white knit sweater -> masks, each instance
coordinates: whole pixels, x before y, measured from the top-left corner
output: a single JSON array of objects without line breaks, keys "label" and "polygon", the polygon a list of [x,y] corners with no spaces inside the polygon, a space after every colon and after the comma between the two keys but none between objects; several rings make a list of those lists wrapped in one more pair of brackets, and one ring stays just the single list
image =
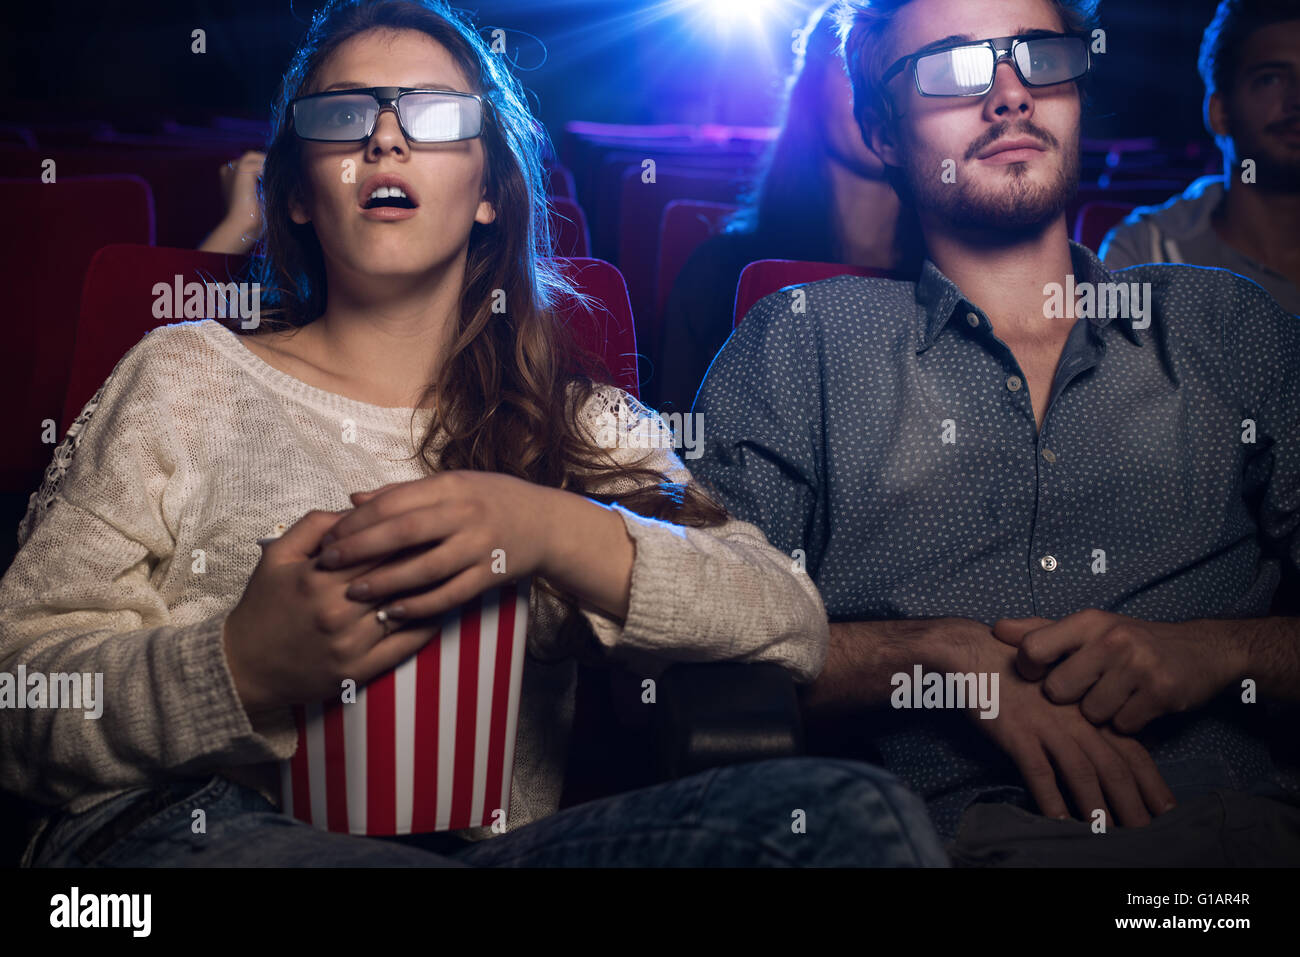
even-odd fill
[{"label": "white knit sweater", "polygon": [[[20,552],[0,583],[0,672],[103,673],[105,705],[98,721],[70,709],[0,709],[0,787],[39,804],[81,812],[120,792],[183,774],[224,773],[254,786],[278,804],[277,761],[292,756],[298,741],[289,709],[254,727],[237,696],[220,640],[224,619],[239,600],[261,553],[256,540],[312,511],[350,508],[349,493],[426,476],[429,469],[413,453],[432,412],[412,410],[371,405],[315,388],[267,364],[217,320],[166,325],[150,332],[123,358],[60,443],[19,529]],[[787,667],[799,682],[811,681],[824,665],[828,636],[825,611],[815,586],[752,525],[736,521],[704,531],[646,519],[616,506],[635,544],[629,611],[624,624],[585,607],[588,649],[624,659],[652,676],[673,660],[775,661]],[[560,604],[533,590],[508,823],[513,829],[558,809],[573,713],[577,650],[557,644]],[[620,390],[603,385],[582,413],[594,439],[605,442],[620,423],[649,432],[665,430],[662,421]],[[675,482],[690,476],[671,449],[661,448],[647,462]],[[647,455],[643,448],[616,448],[615,457],[630,462]],[[351,425],[355,442],[340,438]],[[485,827],[465,836],[487,837]]]}]

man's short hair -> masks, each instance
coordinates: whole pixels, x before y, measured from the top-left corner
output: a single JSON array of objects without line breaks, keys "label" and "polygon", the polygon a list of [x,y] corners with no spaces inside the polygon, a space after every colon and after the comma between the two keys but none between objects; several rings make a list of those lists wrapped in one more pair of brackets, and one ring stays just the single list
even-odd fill
[{"label": "man's short hair", "polygon": [[1199,54],[1198,67],[1205,86],[1203,113],[1206,128],[1212,132],[1209,120],[1209,100],[1216,92],[1229,93],[1240,65],[1241,52],[1246,40],[1257,30],[1277,23],[1300,19],[1300,5],[1294,0],[1221,0],[1214,17],[1204,34]]},{"label": "man's short hair", "polygon": [[[865,137],[873,126],[891,123],[892,113],[881,77],[888,64],[884,61],[889,52],[883,38],[898,11],[913,0],[841,0],[836,14],[845,62],[853,87],[854,114]],[[1048,0],[1060,15],[1067,32],[1090,33],[1096,25],[1098,0]]]}]

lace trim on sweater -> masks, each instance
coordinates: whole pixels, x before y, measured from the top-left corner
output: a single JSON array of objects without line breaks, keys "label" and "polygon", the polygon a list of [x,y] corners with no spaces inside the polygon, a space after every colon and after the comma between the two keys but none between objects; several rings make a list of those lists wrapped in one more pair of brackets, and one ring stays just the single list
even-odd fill
[{"label": "lace trim on sweater", "polygon": [[27,511],[19,524],[17,536],[20,547],[24,544],[52,506],[78,446],[84,428],[98,407],[103,393],[111,380],[111,375],[87,403],[71,425],[64,439],[54,450],[51,462],[46,468],[41,485],[29,498]]}]

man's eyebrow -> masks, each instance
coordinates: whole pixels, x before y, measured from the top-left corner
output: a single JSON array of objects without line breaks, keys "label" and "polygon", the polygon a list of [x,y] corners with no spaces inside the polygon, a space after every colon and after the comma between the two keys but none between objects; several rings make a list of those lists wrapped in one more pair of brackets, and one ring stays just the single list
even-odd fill
[{"label": "man's eyebrow", "polygon": [[1243,69],[1243,72],[1249,74],[1260,70],[1271,69],[1293,69],[1295,64],[1288,61],[1264,61],[1259,63],[1251,64]]},{"label": "man's eyebrow", "polygon": [[942,47],[956,43],[967,42],[971,42],[975,40],[974,36],[967,34],[954,34],[931,42],[915,51],[916,54],[921,54]]},{"label": "man's eyebrow", "polygon": [[[981,42],[982,39],[969,34],[953,34],[929,43],[915,51],[915,54],[922,54],[937,49],[955,44],[969,42]],[[1029,29],[1021,27],[1011,36],[1033,38],[1066,35],[1059,32],[1041,28]]]},{"label": "man's eyebrow", "polygon": [[[354,81],[342,81],[326,87],[319,92],[328,92],[336,90],[355,89],[364,89],[369,88],[366,84]],[[437,83],[423,83],[411,88],[415,89],[440,90],[452,92],[456,92],[453,88],[445,84]]]}]

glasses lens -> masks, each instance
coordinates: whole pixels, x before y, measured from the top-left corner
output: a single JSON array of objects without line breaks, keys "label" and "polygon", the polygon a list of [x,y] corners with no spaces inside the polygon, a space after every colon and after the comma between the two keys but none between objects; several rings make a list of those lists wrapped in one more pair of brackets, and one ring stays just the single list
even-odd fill
[{"label": "glasses lens", "polygon": [[1065,82],[1078,78],[1088,71],[1088,51],[1084,41],[1077,37],[1054,37],[1027,40],[1017,45],[1014,50],[1015,61],[1026,84],[1042,86]]},{"label": "glasses lens", "polygon": [[434,93],[411,93],[402,95],[398,101],[398,109],[406,132],[414,140],[425,142],[447,142],[468,139],[478,136],[481,130],[481,103],[473,97]]},{"label": "glasses lens", "polygon": [[364,139],[378,111],[378,103],[373,97],[362,94],[341,93],[308,98],[294,104],[294,124],[299,135],[308,139],[332,141],[352,141]]},{"label": "glasses lens", "polygon": [[920,90],[925,94],[946,96],[965,95],[981,92],[987,88],[993,75],[994,51],[988,46],[964,46],[921,57],[916,62],[916,72]]}]

